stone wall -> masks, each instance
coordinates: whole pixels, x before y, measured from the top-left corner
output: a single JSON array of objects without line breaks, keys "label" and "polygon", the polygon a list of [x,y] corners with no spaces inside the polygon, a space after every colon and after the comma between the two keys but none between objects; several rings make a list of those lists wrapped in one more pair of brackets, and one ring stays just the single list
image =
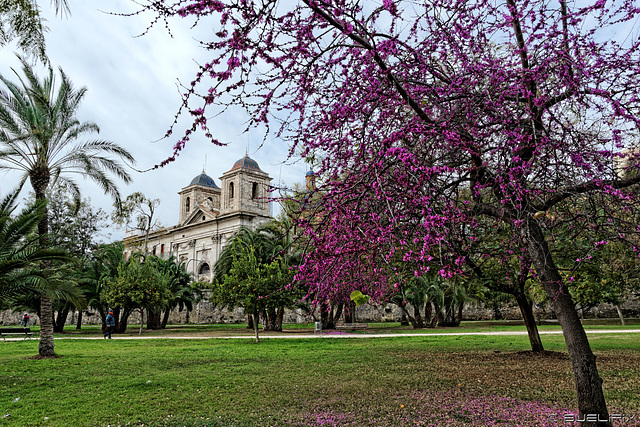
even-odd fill
[{"label": "stone wall", "polygon": [[[471,303],[466,305],[463,314],[463,320],[522,320],[522,316],[519,308],[515,302],[502,305],[496,309],[491,308],[479,303]],[[583,318],[619,318],[616,307],[611,304],[601,304],[584,313]],[[640,298],[636,298],[627,301],[620,306],[622,312],[625,318],[640,318]],[[556,319],[557,317],[550,304],[534,305],[534,314],[537,319]]]},{"label": "stone wall", "polygon": [[[209,291],[205,291],[205,298],[196,305],[192,311],[172,312],[169,319],[169,324],[182,324],[189,323],[202,324],[225,323],[245,323],[247,320],[243,308],[237,308],[233,310],[217,307],[211,303]],[[478,303],[471,303],[466,305],[463,311],[463,320],[523,320],[517,304],[505,304],[496,309],[490,308]],[[362,322],[397,322],[401,321],[402,311],[398,306],[393,304],[366,304],[357,308],[356,315],[356,320]],[[602,304],[586,313],[585,318],[617,318],[618,314],[615,306],[608,304]],[[312,315],[301,309],[285,310],[284,323],[309,323],[315,320]],[[625,318],[640,318],[640,298],[625,302],[621,307]],[[2,311],[0,315],[0,325],[18,325],[25,312]],[[545,319],[556,319],[555,314],[549,305],[543,305],[534,307],[536,318]],[[83,324],[99,324],[101,320],[98,314],[84,312],[83,317]],[[129,318],[129,325],[139,324],[139,314],[136,310]],[[67,324],[75,324],[77,313],[68,315]],[[29,313],[31,325],[38,323],[38,316],[34,313]],[[409,312],[413,313],[413,309],[409,306]]]}]

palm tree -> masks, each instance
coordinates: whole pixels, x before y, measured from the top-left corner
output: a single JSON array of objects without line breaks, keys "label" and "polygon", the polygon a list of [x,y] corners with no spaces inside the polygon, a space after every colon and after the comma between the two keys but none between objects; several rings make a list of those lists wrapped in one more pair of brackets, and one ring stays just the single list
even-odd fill
[{"label": "palm tree", "polygon": [[197,284],[191,282],[192,278],[191,274],[186,272],[185,263],[182,262],[178,263],[175,257],[171,256],[167,260],[156,256],[151,256],[146,259],[151,261],[156,269],[160,274],[170,295],[168,302],[161,319],[160,318],[160,311],[153,313],[157,318],[152,321],[152,313],[149,313],[148,328],[151,329],[156,328],[165,329],[171,311],[177,308],[179,312],[185,308],[190,311],[195,303],[201,299],[202,293]]},{"label": "palm tree", "polygon": [[[16,40],[17,47],[26,54],[32,54],[42,60],[47,62],[45,50],[45,32],[49,30],[44,24],[38,4],[32,0],[0,0],[0,48]],[[68,16],[70,13],[70,9],[67,0],[54,0],[51,2],[57,14]]]},{"label": "palm tree", "polygon": [[[279,260],[282,269],[287,270],[294,266],[299,265],[301,258],[301,253],[293,248],[290,232],[293,227],[289,219],[283,220],[273,220],[259,227],[255,231],[249,228],[242,227],[222,251],[214,267],[214,281],[221,283],[225,280],[225,276],[232,270],[234,262],[243,251],[250,251],[258,264],[264,266],[271,264],[275,260]],[[280,298],[273,298],[272,301],[278,301],[282,303],[277,307],[269,304],[262,314],[264,318],[264,330],[281,330],[285,306],[291,306],[296,292],[291,291],[281,292]],[[259,321],[249,316],[249,328],[253,321]]]},{"label": "palm tree", "polygon": [[[134,163],[130,153],[113,142],[96,139],[84,139],[85,135],[100,131],[94,122],[80,122],[76,117],[81,102],[86,92],[86,88],[75,89],[63,70],[59,69],[60,81],[57,89],[53,69],[49,67],[45,78],[41,81],[24,58],[20,57],[24,79],[16,71],[20,84],[13,83],[0,74],[0,80],[6,87],[6,91],[0,92],[0,169],[16,170],[23,173],[21,185],[28,179],[35,193],[36,201],[45,200],[46,191],[52,186],[63,186],[69,189],[78,206],[80,202],[80,189],[72,177],[74,173],[96,182],[106,193],[120,201],[119,191],[108,175],[113,174],[128,183],[131,179],[121,163],[112,159],[112,156]],[[46,295],[41,298],[41,336],[39,350],[41,356],[54,356],[52,302]],[[48,219],[46,209],[37,227],[41,247],[47,247]]]},{"label": "palm tree", "polygon": [[18,191],[0,200],[0,299],[2,303],[0,309],[15,307],[23,296],[35,292],[41,294],[46,293],[50,298],[65,299],[80,302],[81,298],[78,290],[59,281],[54,271],[41,269],[35,264],[45,260],[50,261],[55,260],[68,261],[68,256],[64,251],[41,248],[38,244],[38,239],[32,234],[45,210],[44,202],[37,203],[26,207],[13,217]]},{"label": "palm tree", "polygon": [[89,306],[98,311],[101,317],[103,329],[106,328],[106,317],[110,307],[113,310],[116,326],[114,332],[123,334],[126,330],[128,319],[132,311],[132,307],[122,306],[109,307],[109,305],[103,298],[105,286],[110,280],[115,280],[122,268],[126,268],[127,263],[130,262],[133,257],[126,261],[124,253],[124,246],[122,242],[116,242],[109,244],[100,246],[96,252],[94,259],[90,262],[82,280],[81,285],[87,298]]}]

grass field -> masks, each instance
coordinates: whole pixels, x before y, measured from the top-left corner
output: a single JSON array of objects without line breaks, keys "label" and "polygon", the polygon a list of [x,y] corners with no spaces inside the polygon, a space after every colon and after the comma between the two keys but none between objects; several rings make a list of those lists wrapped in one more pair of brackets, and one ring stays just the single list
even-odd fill
[{"label": "grass field", "polygon": [[[363,339],[305,338],[290,340],[266,339],[256,345],[248,336],[246,340],[205,339],[103,340],[62,339],[55,342],[58,359],[29,359],[37,353],[37,340],[0,342],[0,426],[95,426],[118,425],[275,426],[284,425],[301,426],[496,425],[505,426],[568,425],[548,422],[550,416],[576,411],[572,375],[562,335],[544,335],[543,341],[549,353],[539,357],[529,354],[527,336],[424,336]],[[640,334],[603,334],[590,336],[611,413],[640,414]],[[244,333],[243,327],[228,328],[176,327],[171,330],[198,335],[216,330],[220,333]],[[96,335],[100,331],[87,328],[83,333]]]}]

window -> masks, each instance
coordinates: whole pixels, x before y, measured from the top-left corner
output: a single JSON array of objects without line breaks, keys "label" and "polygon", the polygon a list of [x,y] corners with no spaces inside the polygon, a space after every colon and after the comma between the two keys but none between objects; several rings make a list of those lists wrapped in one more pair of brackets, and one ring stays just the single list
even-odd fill
[{"label": "window", "polygon": [[209,264],[205,263],[204,263],[200,266],[199,271],[198,275],[199,274],[208,274],[210,273],[210,269]]},{"label": "window", "polygon": [[229,198],[232,199],[234,198],[234,184],[232,181],[229,185]]},{"label": "window", "polygon": [[252,200],[255,200],[258,196],[258,184],[254,182],[252,186],[252,197],[251,195]]},{"label": "window", "polygon": [[165,250],[165,245],[163,244],[161,244],[160,253],[163,254]]},{"label": "window", "polygon": [[189,213],[190,209],[190,197],[188,197],[186,198],[185,209],[186,213]]},{"label": "window", "polygon": [[152,254],[155,255],[156,255],[156,246],[153,246]]}]

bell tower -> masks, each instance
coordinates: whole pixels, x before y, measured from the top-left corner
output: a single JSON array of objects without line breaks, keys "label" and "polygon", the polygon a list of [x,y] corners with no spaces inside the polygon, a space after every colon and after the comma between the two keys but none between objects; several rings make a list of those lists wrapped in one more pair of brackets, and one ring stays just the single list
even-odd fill
[{"label": "bell tower", "polygon": [[270,205],[270,195],[269,191],[271,178],[268,174],[261,170],[256,161],[245,155],[242,159],[238,160],[230,170],[226,172],[220,177],[222,188],[222,197],[220,209],[222,214],[234,212],[248,212],[264,216],[270,216],[271,212]]},{"label": "bell tower", "polygon": [[220,210],[221,189],[216,184],[214,180],[203,172],[194,178],[188,186],[183,188],[179,193],[180,197],[179,218],[179,223],[181,226],[197,206],[209,211]]}]

